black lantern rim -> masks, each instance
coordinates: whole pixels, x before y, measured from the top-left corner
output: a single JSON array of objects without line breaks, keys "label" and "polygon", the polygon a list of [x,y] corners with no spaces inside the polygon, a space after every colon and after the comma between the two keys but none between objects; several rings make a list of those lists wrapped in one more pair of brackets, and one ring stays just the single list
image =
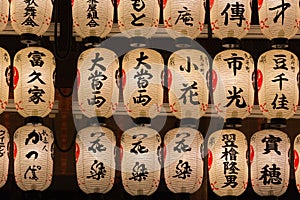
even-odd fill
[{"label": "black lantern rim", "polygon": [[199,124],[199,120],[195,118],[185,118],[181,119],[180,123],[180,127],[184,127],[197,128],[198,124]]},{"label": "black lantern rim", "polygon": [[133,37],[129,38],[129,42],[131,47],[140,48],[141,48],[149,46],[148,42],[149,43],[147,38],[142,36],[135,36],[137,37]]},{"label": "black lantern rim", "polygon": [[89,48],[93,47],[96,47],[100,45],[102,41],[103,40],[99,37],[95,36],[90,36],[85,38],[84,37],[83,42],[85,47],[91,47]]},{"label": "black lantern rim", "polygon": [[225,121],[224,128],[233,128],[242,127],[242,119],[240,118],[227,118]]},{"label": "black lantern rim", "polygon": [[20,38],[21,43],[29,45],[34,45],[38,43],[39,39],[39,37],[37,35],[29,33],[23,33],[25,34],[21,34],[21,40]]},{"label": "black lantern rim", "polygon": [[43,122],[43,121],[42,117],[36,116],[32,116],[25,118],[25,124],[31,123],[34,124],[38,124]]},{"label": "black lantern rim", "polygon": [[272,118],[270,124],[270,128],[280,129],[281,128],[285,128],[286,126],[286,119],[284,118]]},{"label": "black lantern rim", "polygon": [[138,125],[150,125],[151,123],[151,118],[147,117],[140,117],[133,119],[134,123]]},{"label": "black lantern rim", "polygon": [[222,47],[228,49],[239,49],[240,47],[240,40],[237,38],[229,37],[227,38],[223,38],[222,41]]},{"label": "black lantern rim", "polygon": [[271,47],[274,49],[283,49],[288,48],[288,39],[286,38],[275,38],[271,40]]},{"label": "black lantern rim", "polygon": [[191,48],[192,46],[192,39],[191,39],[187,37],[177,37],[179,38],[175,38],[175,46],[178,48]]}]

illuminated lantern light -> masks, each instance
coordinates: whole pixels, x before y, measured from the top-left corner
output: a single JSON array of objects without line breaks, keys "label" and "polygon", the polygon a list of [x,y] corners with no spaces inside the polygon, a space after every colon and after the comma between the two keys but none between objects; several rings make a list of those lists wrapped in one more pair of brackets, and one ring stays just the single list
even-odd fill
[{"label": "illuminated lantern light", "polygon": [[252,85],[252,77],[254,70],[254,62],[250,54],[244,51],[235,49],[230,49],[221,52],[214,57],[213,64],[213,68],[212,70],[215,75],[216,87],[213,91],[214,106],[219,116],[225,119],[228,124],[241,124],[241,120],[249,116],[252,110],[254,103],[254,89]]},{"label": "illuminated lantern light", "polygon": [[8,103],[9,93],[10,74],[10,62],[11,62],[9,54],[5,49],[1,48],[0,49],[0,56],[1,54],[0,61],[1,65],[0,70],[1,79],[0,80],[0,114],[3,113]]},{"label": "illuminated lantern light", "polygon": [[203,161],[201,156],[202,146],[204,141],[202,136],[200,132],[195,129],[189,128],[176,128],[171,130],[165,135],[164,140],[164,173],[166,184],[169,190],[174,193],[193,193],[197,191],[200,187],[202,183],[203,175]]},{"label": "illuminated lantern light", "polygon": [[299,69],[299,62],[297,56],[291,52],[281,49],[277,49],[275,50],[271,50],[261,55],[258,60],[257,80],[258,86],[258,98],[260,109],[266,118],[271,119],[271,123],[280,124],[285,124],[286,119],[288,119],[293,116],[297,109],[298,105],[298,92],[297,77]]},{"label": "illuminated lantern light", "polygon": [[161,82],[161,75],[163,71],[164,67],[164,62],[162,56],[157,52],[150,49],[140,48],[131,51],[126,54],[123,59],[123,87],[124,85],[123,94],[124,104],[126,108],[127,112],[130,116],[138,121],[141,120],[145,123],[150,123],[150,119],[153,118],[159,114],[163,104],[163,88]]},{"label": "illuminated lantern light", "polygon": [[40,124],[33,124],[29,123],[24,126],[20,127],[14,134],[14,170],[15,180],[18,187],[24,191],[42,191],[46,189],[50,186],[52,179],[53,172],[53,168],[54,140],[52,131],[48,128]]},{"label": "illuminated lantern light", "polygon": [[4,126],[0,125],[0,178],[0,188],[4,186],[7,180],[8,175],[9,163],[9,143],[10,137],[8,131]]},{"label": "illuminated lantern light", "polygon": [[9,0],[1,0],[0,3],[1,7],[0,5],[0,31],[3,31],[6,27],[8,22],[9,14],[9,6],[10,8]]},{"label": "illuminated lantern light", "polygon": [[113,132],[107,128],[94,125],[80,130],[76,138],[76,169],[77,181],[80,188],[83,192],[88,194],[93,193],[99,193],[104,194],[108,192],[112,189],[114,183],[115,173],[115,153],[116,139]]},{"label": "illuminated lantern light", "polygon": [[226,196],[239,196],[246,190],[248,182],[247,147],[248,149],[247,141],[245,135],[241,132],[237,130],[231,129],[224,129],[213,133],[209,136],[208,143],[208,161],[209,179],[211,188],[214,193],[221,197]]},{"label": "illuminated lantern light", "polygon": [[44,117],[48,115],[51,111],[54,104],[55,88],[54,89],[55,63],[55,59],[53,55],[49,50],[39,47],[29,47],[18,51],[14,58],[14,99],[17,111],[22,116],[26,118],[31,116],[40,117]]},{"label": "illuminated lantern light", "polygon": [[81,110],[84,115],[90,118],[95,117],[110,118],[117,107],[119,96],[119,91],[116,83],[116,79],[115,74],[118,70],[119,66],[118,58],[116,54],[110,50],[102,48],[92,48],[85,51],[79,56],[78,63],[77,84],[78,82],[78,102]]},{"label": "illuminated lantern light", "polygon": [[123,133],[121,140],[121,148],[122,152],[121,169],[122,183],[126,192],[133,196],[149,196],[155,192],[158,188],[160,180],[161,160],[161,138],[159,134],[156,130],[145,127],[140,126],[140,127],[131,128]]},{"label": "illuminated lantern light", "polygon": [[293,38],[298,31],[300,23],[300,17],[299,0],[285,0],[281,1],[265,0],[259,0],[258,3],[258,9],[260,28],[262,32],[268,39],[272,40],[276,43],[282,43],[287,45],[287,39]]},{"label": "illuminated lantern light", "polygon": [[299,159],[300,151],[300,135],[297,135],[297,136],[294,141],[294,168],[296,184],[297,189],[300,194],[300,176],[299,161],[300,157]]},{"label": "illuminated lantern light", "polygon": [[25,38],[21,38],[21,42],[28,43],[32,43],[36,40],[36,36],[40,36],[44,34],[48,29],[50,25],[51,21],[53,6],[52,0],[36,0],[32,1],[16,0],[11,0],[11,24],[16,33],[24,37]]},{"label": "illuminated lantern light", "polygon": [[257,194],[261,196],[280,196],[285,193],[288,187],[289,182],[290,168],[289,162],[290,140],[288,136],[284,132],[277,130],[269,129],[257,132],[251,137],[250,146],[250,155],[251,173],[251,177],[252,187]]},{"label": "illuminated lantern light", "polygon": [[89,1],[75,0],[72,5],[73,23],[74,29],[81,38],[85,38],[86,46],[95,44],[100,43],[100,38],[105,38],[110,32],[112,28],[113,22],[113,11],[114,9],[112,0]]},{"label": "illuminated lantern light", "polygon": [[[251,0],[224,0],[214,1],[210,0],[210,16],[212,31],[215,36],[223,40],[224,44],[233,42],[234,44],[236,39],[232,39],[235,38],[240,39],[246,35],[250,29],[251,19]],[[236,10],[239,13],[235,13]]]}]

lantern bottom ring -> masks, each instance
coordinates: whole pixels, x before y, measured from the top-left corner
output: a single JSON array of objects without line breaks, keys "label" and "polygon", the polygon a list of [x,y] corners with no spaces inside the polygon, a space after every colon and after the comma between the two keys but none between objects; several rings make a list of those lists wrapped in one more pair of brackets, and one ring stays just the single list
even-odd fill
[{"label": "lantern bottom ring", "polygon": [[150,125],[151,123],[151,118],[145,117],[140,117],[133,119],[134,123],[140,125]]},{"label": "lantern bottom ring", "polygon": [[188,48],[192,47],[192,39],[191,39],[187,37],[179,37],[175,39],[175,46],[179,48]]},{"label": "lantern bottom ring", "polygon": [[237,38],[227,37],[229,38],[223,38],[222,41],[222,47],[229,49],[239,49],[240,47],[240,40]]},{"label": "lantern bottom ring", "polygon": [[284,118],[272,118],[271,120],[270,127],[273,128],[282,128],[286,127],[286,119]]},{"label": "lantern bottom ring", "polygon": [[39,37],[37,35],[28,33],[23,33],[25,34],[21,34],[21,40],[20,38],[21,43],[31,45],[37,44],[39,40]]},{"label": "lantern bottom ring", "polygon": [[84,46],[89,47],[93,47],[100,46],[100,44],[102,41],[100,37],[94,36],[89,36],[91,37],[87,37],[83,39]]},{"label": "lantern bottom ring", "polygon": [[227,118],[225,122],[225,125],[223,126],[230,128],[234,128],[243,126],[242,125],[242,119],[240,118]]},{"label": "lantern bottom ring", "polygon": [[146,37],[138,36],[134,37],[131,37],[129,40],[130,46],[133,47],[139,47],[139,48],[148,46],[148,41]]}]

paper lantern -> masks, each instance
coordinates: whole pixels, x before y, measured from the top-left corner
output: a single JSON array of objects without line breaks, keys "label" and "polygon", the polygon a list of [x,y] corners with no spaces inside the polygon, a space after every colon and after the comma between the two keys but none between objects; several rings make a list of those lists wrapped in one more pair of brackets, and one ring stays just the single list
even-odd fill
[{"label": "paper lantern", "polygon": [[254,90],[252,84],[252,77],[254,70],[254,63],[252,58],[250,54],[244,51],[235,49],[230,49],[221,52],[214,57],[213,64],[212,74],[213,79],[212,81],[214,84],[213,88],[213,92],[214,105],[216,110],[219,115],[224,118],[228,122],[237,119],[238,123],[241,123],[241,119],[245,118],[250,114],[254,104]]},{"label": "paper lantern", "polygon": [[261,55],[258,60],[257,78],[258,92],[258,98],[260,109],[265,117],[274,121],[274,122],[279,119],[287,119],[293,116],[297,109],[298,105],[298,92],[297,77],[299,70],[299,62],[297,56],[291,52],[285,50],[277,49],[275,50],[271,50]]},{"label": "paper lantern", "polygon": [[32,116],[41,117],[45,117],[51,112],[54,102],[55,89],[54,86],[55,59],[53,55],[49,50],[39,47],[29,47],[18,51],[14,58],[14,98],[16,109],[21,116],[26,117]]},{"label": "paper lantern", "polygon": [[40,36],[44,34],[50,26],[52,14],[53,7],[52,0],[36,0],[32,1],[28,0],[11,0],[11,10],[10,15],[12,28],[15,30],[17,34],[22,35],[26,34],[29,35],[35,35]]},{"label": "paper lantern", "polygon": [[117,7],[118,15],[118,23],[120,31],[129,37],[139,37],[148,38],[152,36],[156,31],[158,27],[159,21],[159,15],[160,9],[158,0],[140,0],[136,1],[128,0],[118,0],[118,9]]},{"label": "paper lantern", "polygon": [[9,0],[1,0],[0,3],[1,7],[0,5],[0,31],[3,31],[6,27],[8,22],[9,14],[9,6],[10,8]]},{"label": "paper lantern", "polygon": [[300,135],[297,135],[294,141],[294,168],[296,184],[297,189],[300,194],[300,176],[299,161],[300,157],[299,159],[300,151]]},{"label": "paper lantern", "polygon": [[203,175],[203,162],[201,153],[201,149],[204,141],[202,136],[200,132],[195,129],[189,128],[176,128],[171,130],[165,135],[164,140],[164,154],[164,173],[166,184],[169,190],[174,193],[193,193],[197,191],[200,187],[202,183]]},{"label": "paper lantern", "polygon": [[0,77],[1,75],[0,84],[0,115],[4,111],[8,103],[9,93],[10,74],[10,62],[11,62],[9,54],[6,50],[0,47],[0,65],[1,63],[0,72]]},{"label": "paper lantern", "polygon": [[100,193],[104,194],[108,192],[112,189],[114,183],[115,173],[115,155],[116,139],[112,131],[104,127],[94,125],[80,130],[76,138],[76,169],[77,181],[79,186],[81,190],[88,194],[93,193]]},{"label": "paper lantern", "polygon": [[171,55],[168,62],[169,72],[169,78],[168,82],[169,86],[169,105],[172,112],[176,117],[180,119],[187,118],[193,118],[198,119],[204,115],[208,107],[208,95],[209,93],[206,80],[206,76],[209,69],[209,60],[206,54],[198,50],[190,49],[184,49],[175,52]]},{"label": "paper lantern", "polygon": [[163,88],[161,84],[161,75],[163,71],[164,67],[164,62],[162,56],[157,52],[153,50],[149,49],[142,48],[138,48],[129,52],[124,56],[123,61],[123,97],[125,106],[128,113],[132,118],[153,118],[159,114],[163,103]]},{"label": "paper lantern", "polygon": [[269,129],[256,132],[251,138],[250,145],[250,154],[251,174],[251,178],[252,186],[254,190],[258,195],[263,196],[280,196],[286,192],[289,183],[290,167],[289,163],[290,139],[283,131]]},{"label": "paper lantern", "polygon": [[231,129],[224,129],[213,133],[209,136],[208,143],[208,163],[209,179],[211,188],[214,193],[222,197],[225,196],[238,196],[242,194],[246,189],[248,182],[247,148],[247,141],[245,135],[241,132],[237,130]]},{"label": "paper lantern", "polygon": [[140,126],[142,127],[135,127],[125,131],[122,136],[121,141],[122,158],[121,163],[121,169],[122,183],[126,192],[133,196],[148,196],[154,193],[157,189],[160,181],[161,159],[161,151],[160,146],[161,142],[161,138],[159,134],[156,130],[149,128]]},{"label": "paper lantern", "polygon": [[4,186],[7,180],[9,167],[9,143],[10,137],[7,129],[2,125],[0,125],[0,188]]},{"label": "paper lantern", "polygon": [[192,0],[188,1],[180,0],[164,0],[163,12],[164,16],[164,27],[172,31],[168,31],[171,36],[175,37],[179,37],[186,36],[195,39],[202,31],[204,27],[205,10],[204,1],[202,0]]},{"label": "paper lantern", "polygon": [[114,9],[112,0],[89,1],[75,0],[72,5],[73,24],[75,32],[82,38],[95,39],[99,37],[102,38],[106,37],[110,32],[112,28],[113,22],[113,11]]},{"label": "paper lantern", "polygon": [[54,140],[52,131],[48,128],[40,124],[30,124],[30,123],[17,129],[14,135],[14,170],[15,180],[18,187],[24,191],[29,191],[33,190],[38,191],[42,191],[46,189],[50,186],[52,180],[53,170],[53,160]]},{"label": "paper lantern", "polygon": [[77,81],[78,87],[78,102],[81,110],[84,115],[88,117],[100,117],[107,118],[111,117],[116,108],[118,104],[119,95],[119,91],[116,82],[116,78],[115,74],[118,70],[119,66],[118,58],[116,54],[110,50],[103,48],[92,48],[85,51],[79,56],[78,63]]}]

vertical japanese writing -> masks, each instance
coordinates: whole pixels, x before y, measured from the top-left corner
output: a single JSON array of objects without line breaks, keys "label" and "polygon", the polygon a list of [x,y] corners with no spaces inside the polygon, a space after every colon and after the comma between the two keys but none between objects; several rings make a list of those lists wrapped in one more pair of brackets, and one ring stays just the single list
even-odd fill
[{"label": "vertical japanese writing", "polygon": [[94,160],[93,164],[91,165],[90,174],[91,175],[87,176],[88,179],[92,178],[93,179],[100,180],[101,178],[105,178],[106,172],[105,167],[103,163],[98,161],[99,160]]},{"label": "vertical japanese writing", "polygon": [[146,180],[146,177],[147,179],[149,173],[147,168],[146,168],[145,164],[141,163],[141,164],[138,162],[136,162],[132,170],[133,170],[132,175],[133,176],[128,179],[131,180],[142,182],[140,181],[145,180]]},{"label": "vertical japanese writing", "polygon": [[25,11],[24,16],[26,18],[22,23],[22,25],[34,27],[37,26],[39,26],[34,20],[36,16],[38,4],[34,1],[36,0],[24,0],[24,2],[26,5],[25,9],[23,10]]},{"label": "vertical japanese writing", "polygon": [[[227,26],[229,22],[229,20],[235,21],[233,20],[238,21],[237,24],[237,26],[241,27],[244,20],[246,20],[244,16],[245,8],[244,4],[239,4],[241,3],[237,2],[234,4],[227,3],[226,7],[224,9],[221,13],[221,16],[225,16],[224,25]],[[231,13],[230,18],[228,12],[231,7]]]},{"label": "vertical japanese writing", "polygon": [[89,21],[86,25],[86,26],[93,27],[99,26],[99,25],[95,20],[95,19],[99,19],[97,13],[98,15],[97,11],[97,7],[99,3],[97,0],[87,0],[88,4],[89,2],[87,12],[88,12],[87,15],[87,19],[89,19]]},{"label": "vertical japanese writing", "polygon": [[133,146],[131,150],[130,149],[130,153],[139,154],[139,153],[141,154],[146,153],[150,150],[148,149],[144,146],[142,145],[143,139],[147,137],[147,135],[145,134],[140,134],[136,135],[132,135],[134,136],[131,138],[136,139],[138,138],[139,140],[136,142],[132,143],[132,147]]},{"label": "vertical japanese writing", "polygon": [[179,14],[175,22],[175,26],[179,21],[180,20],[187,26],[193,26],[193,23],[192,23],[194,20],[190,12],[191,12],[191,10],[184,6],[183,9],[184,10],[179,10],[178,13]]},{"label": "vertical japanese writing", "polygon": [[5,149],[6,149],[4,141],[5,137],[5,130],[0,130],[0,157],[4,157],[3,156],[5,153]]},{"label": "vertical japanese writing", "polygon": [[[131,0],[132,2],[132,6],[135,11],[139,13],[143,11],[144,10],[146,6],[144,2],[144,0]],[[138,15],[135,14],[137,13],[130,13],[133,19],[131,22],[132,25],[135,26],[144,26],[144,23],[140,22],[137,22],[147,16],[143,13]]]},{"label": "vertical japanese writing", "polygon": [[[105,136],[105,133],[103,132],[94,132],[90,134],[90,136],[93,140],[89,143],[91,143],[91,146],[88,147],[88,151],[95,153],[98,151],[99,152],[107,151],[106,150],[106,146],[105,148],[104,144],[101,144],[101,137]],[[93,139],[94,138],[96,139]]]},{"label": "vertical japanese writing", "polygon": [[277,10],[276,11],[276,13],[274,19],[273,17],[273,22],[276,23],[277,23],[278,20],[281,16],[282,20],[282,26],[284,23],[285,11],[289,8],[291,7],[290,3],[285,3],[285,0],[281,0],[281,4],[280,4],[277,6],[270,8],[268,9],[271,11]]}]

